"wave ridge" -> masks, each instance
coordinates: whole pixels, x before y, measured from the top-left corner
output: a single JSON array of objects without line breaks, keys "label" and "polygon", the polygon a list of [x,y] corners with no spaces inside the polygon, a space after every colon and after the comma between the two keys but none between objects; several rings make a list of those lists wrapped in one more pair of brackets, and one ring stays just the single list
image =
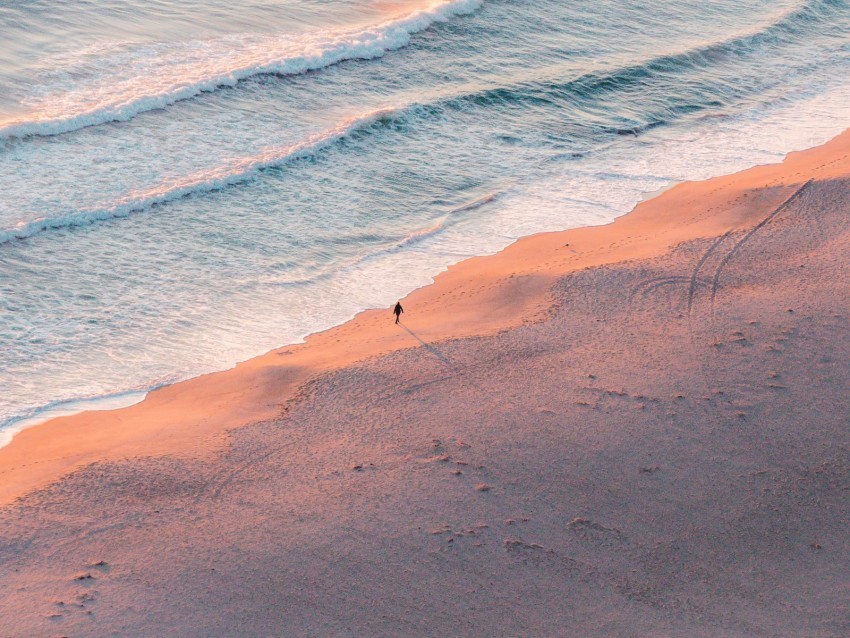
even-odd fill
[{"label": "wave ridge", "polygon": [[213,168],[171,180],[147,189],[134,191],[112,205],[96,209],[72,211],[52,217],[43,217],[18,223],[13,227],[0,230],[0,244],[19,239],[25,239],[48,230],[90,225],[95,222],[123,217],[200,192],[210,192],[253,180],[261,171],[284,165],[290,162],[311,157],[336,142],[381,121],[385,121],[400,113],[397,109],[385,108],[363,114],[349,119],[335,127],[310,136],[300,142],[288,146],[266,148],[254,155],[225,162]]},{"label": "wave ridge", "polygon": [[[709,42],[681,51],[656,56],[634,64],[629,64],[602,71],[592,71],[565,81],[556,80],[520,81],[514,84],[486,88],[441,100],[441,107],[459,109],[468,104],[483,106],[513,103],[525,104],[533,107],[559,106],[565,101],[574,106],[583,106],[592,111],[597,110],[599,96],[625,91],[638,87],[642,93],[647,93],[649,83],[658,78],[709,68],[739,57],[757,52],[758,47],[765,45],[781,46],[814,32],[820,34],[824,24],[828,24],[835,11],[847,8],[845,0],[808,0],[796,8],[780,15],[755,30],[737,34],[722,40]],[[681,95],[668,94],[662,111],[673,115],[698,111],[721,106],[722,95],[706,89],[706,80],[693,82]],[[615,133],[637,133],[664,123],[656,118],[664,113],[656,112],[644,126],[633,128],[612,128]],[[732,85],[725,87],[734,92]]]},{"label": "wave ridge", "polygon": [[411,36],[438,22],[475,11],[484,0],[443,0],[424,8],[366,29],[315,32],[294,36],[264,36],[252,35],[230,36],[212,40],[144,46],[116,53],[77,68],[61,69],[55,74],[60,84],[70,77],[82,85],[71,88],[44,87],[40,96],[30,98],[25,106],[29,112],[25,117],[0,123],[0,138],[55,135],[110,122],[127,121],[144,112],[163,108],[221,87],[232,86],[251,77],[264,74],[297,75],[327,67],[347,60],[376,58],[407,45]]}]

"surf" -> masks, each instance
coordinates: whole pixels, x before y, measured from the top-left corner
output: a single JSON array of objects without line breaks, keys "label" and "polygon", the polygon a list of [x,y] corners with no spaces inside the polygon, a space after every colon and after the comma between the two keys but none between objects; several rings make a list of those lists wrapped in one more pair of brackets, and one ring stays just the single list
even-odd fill
[{"label": "surf", "polygon": [[27,239],[45,231],[83,226],[102,221],[125,217],[131,214],[144,211],[192,195],[211,192],[251,181],[265,170],[282,166],[288,163],[313,157],[335,143],[373,125],[388,122],[400,112],[396,109],[384,108],[350,118],[334,127],[309,136],[305,139],[289,146],[264,148],[253,155],[224,161],[215,167],[170,180],[149,188],[132,192],[110,205],[100,208],[71,211],[50,217],[42,217],[20,222],[12,227],[0,230],[0,245],[15,240]]},{"label": "surf", "polygon": [[[512,105],[561,111],[565,108],[583,110],[582,126],[594,123],[601,99],[622,96],[634,101],[631,92],[640,88],[639,97],[648,98],[653,108],[638,114],[641,121],[618,125],[603,126],[603,131],[619,135],[637,135],[669,122],[681,116],[716,109],[748,92],[758,92],[760,87],[740,87],[734,83],[735,76],[712,73],[715,69],[729,62],[739,65],[743,59],[765,54],[765,48],[779,50],[814,35],[821,35],[830,28],[830,21],[848,6],[844,0],[809,0],[794,8],[781,13],[753,29],[732,34],[725,38],[700,43],[682,50],[672,51],[608,69],[591,70],[578,76],[564,79],[559,66],[536,71],[497,86],[483,87],[463,93],[445,96],[430,106],[435,109],[465,110],[471,107],[493,107]],[[688,75],[693,76],[694,81],[664,92],[658,100],[653,93],[653,83]]]},{"label": "surf", "polygon": [[223,36],[216,39],[142,46],[122,46],[107,54],[55,72],[56,84],[38,87],[38,94],[25,99],[23,105],[27,114],[10,121],[0,122],[0,138],[21,138],[31,136],[52,136],[106,123],[128,121],[143,113],[160,109],[224,87],[232,87],[245,80],[260,75],[297,75],[319,70],[347,60],[367,60],[381,57],[387,53],[407,46],[412,35],[456,16],[472,13],[482,5],[483,0],[445,0],[365,29],[351,30],[329,30],[277,37],[252,34]]}]

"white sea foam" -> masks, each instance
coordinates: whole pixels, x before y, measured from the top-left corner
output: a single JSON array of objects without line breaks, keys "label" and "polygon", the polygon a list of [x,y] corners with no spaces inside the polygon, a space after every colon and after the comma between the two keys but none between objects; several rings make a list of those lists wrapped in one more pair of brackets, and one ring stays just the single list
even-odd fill
[{"label": "white sea foam", "polygon": [[233,86],[242,80],[261,74],[295,75],[327,67],[345,60],[376,58],[407,45],[412,34],[425,30],[434,23],[475,11],[484,0],[444,0],[428,7],[365,29],[355,30],[326,30],[298,35],[272,36],[251,34],[226,36],[213,39],[153,45],[125,45],[104,56],[99,55],[53,73],[54,80],[25,100],[26,115],[12,121],[0,122],[0,138],[61,134],[89,126],[115,121],[126,121],[143,112],[164,108],[175,103],[224,86]]},{"label": "white sea foam", "polygon": [[[337,139],[368,127],[368,138],[334,148],[332,155],[290,167],[291,173],[235,189],[229,196],[172,200],[170,215],[139,215],[101,229],[2,245],[0,277],[0,422],[37,414],[46,401],[107,395],[211,372],[344,321],[363,308],[384,307],[464,257],[495,252],[519,236],[566,227],[605,223],[630,209],[644,194],[675,180],[698,179],[781,158],[784,151],[812,146],[848,126],[846,56],[820,44],[809,57],[820,61],[806,82],[795,81],[784,65],[803,56],[765,47],[788,88],[774,107],[776,92],[759,93],[759,105],[746,100],[648,129],[637,137],[600,135],[590,145],[566,136],[559,124],[584,121],[560,96],[563,80],[580,74],[566,55],[553,60],[530,52],[520,64],[506,64],[487,76],[502,44],[514,45],[495,27],[512,24],[518,12],[532,4],[498,3],[469,23],[474,34],[463,43],[464,50],[481,49],[477,55],[458,57],[454,29],[433,36],[444,45],[405,55],[378,70],[359,63],[300,82],[255,84],[138,120],[133,126],[97,127],[78,135],[2,145],[5,188],[0,200],[1,229],[42,216],[64,226],[124,215],[171,200],[253,179],[261,170],[312,155]],[[224,69],[238,47],[266,43],[269,38],[238,36],[231,51],[217,38],[206,51],[197,43],[92,49],[84,55],[97,62],[72,77],[56,77],[51,90],[80,83],[79,97],[98,78],[142,77],[171,72],[157,55],[178,65],[211,52],[210,63]],[[470,100],[459,109],[447,108],[438,98],[484,85],[491,76],[523,96],[557,97],[550,103]],[[672,98],[698,78],[740,74],[733,68],[709,64],[707,71],[686,64],[658,79]],[[623,116],[626,128],[650,118],[614,91],[595,102],[596,108]],[[664,47],[640,58],[663,61],[692,42],[653,36]],[[354,103],[364,113],[383,104],[405,105],[393,111],[372,112],[339,124]],[[548,40],[535,31],[516,31],[523,49]],[[712,43],[742,29],[730,28],[704,34]],[[0,427],[0,444],[27,422]],[[62,410],[90,409],[92,404],[64,404]],[[32,222],[31,233],[49,227],[44,219]],[[827,91],[824,68],[839,86]],[[553,0],[539,11],[570,6]],[[385,112],[393,125],[373,125]],[[546,118],[557,105],[565,107],[559,117]],[[6,239],[27,234],[24,223]],[[570,44],[569,33],[561,33],[558,44]],[[608,59],[615,70],[623,66],[617,57]],[[560,20],[571,31],[577,22]],[[813,87],[806,99],[801,85]]]},{"label": "white sea foam", "polygon": [[0,244],[17,239],[24,239],[49,229],[65,228],[88,225],[95,222],[122,217],[196,193],[213,191],[254,179],[261,171],[312,156],[347,135],[370,126],[381,118],[390,116],[398,111],[390,107],[369,112],[349,119],[335,127],[309,136],[304,140],[288,146],[266,148],[251,156],[225,161],[215,167],[162,183],[148,189],[132,192],[111,205],[101,208],[85,210],[73,210],[50,217],[41,217],[21,222],[10,228],[0,230]]},{"label": "white sea foam", "polygon": [[60,402],[46,406],[27,417],[14,420],[9,424],[0,428],[0,447],[7,445],[20,431],[56,418],[74,415],[84,411],[100,411],[113,410],[128,407],[140,402],[147,396],[147,391],[130,391],[112,395]]},{"label": "white sea foam", "polygon": [[[407,248],[413,245],[435,237],[449,227],[455,217],[463,213],[473,211],[494,201],[498,198],[499,193],[490,193],[482,197],[476,199],[453,210],[448,214],[442,217],[426,228],[419,229],[412,232],[397,242],[390,250],[391,251]],[[380,254],[388,252],[385,248]],[[370,258],[377,255],[366,255]]]}]

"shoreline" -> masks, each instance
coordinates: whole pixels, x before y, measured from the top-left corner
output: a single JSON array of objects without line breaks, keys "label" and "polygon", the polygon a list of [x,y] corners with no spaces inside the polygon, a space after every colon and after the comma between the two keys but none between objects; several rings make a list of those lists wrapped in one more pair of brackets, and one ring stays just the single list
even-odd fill
[{"label": "shoreline", "polygon": [[155,386],[148,390],[132,390],[83,399],[71,399],[48,404],[36,410],[28,416],[13,418],[0,428],[0,448],[4,447],[10,443],[18,433],[30,428],[35,427],[56,418],[67,416],[74,416],[86,412],[114,410],[132,406],[144,400],[149,393],[162,386]]},{"label": "shoreline", "polygon": [[[0,579],[5,635],[264,636],[270,635],[669,636],[845,636],[850,472],[850,329],[850,131],[821,147],[792,155],[783,163],[672,189],[611,224],[525,238],[499,254],[467,261],[407,298],[403,325],[395,326],[389,308],[363,313],[349,323],[223,372],[162,389],[132,408],[62,419],[23,432],[18,462],[5,473],[4,488],[50,484],[0,509]],[[85,465],[58,481],[50,473]],[[44,433],[68,436],[65,447]]]},{"label": "shoreline", "polygon": [[691,239],[712,237],[753,226],[766,208],[779,206],[809,178],[799,177],[812,160],[826,159],[814,172],[825,180],[831,176],[829,159],[850,149],[850,130],[823,145],[788,154],[782,163],[758,166],[730,175],[672,185],[638,204],[632,211],[608,224],[533,235],[521,238],[497,254],[466,259],[436,276],[432,284],[416,289],[401,300],[407,311],[400,329],[393,324],[389,308],[365,310],[341,325],[308,336],[304,343],[280,347],[224,371],[207,374],[153,390],[139,403],[118,410],[88,411],[51,419],[18,432],[9,444],[0,449],[0,505],[8,504],[94,462],[163,455],[185,458],[212,458],[227,448],[230,430],[276,417],[310,380],[377,356],[452,339],[489,336],[544,317],[552,302],[547,293],[559,277],[579,270],[657,255]]}]

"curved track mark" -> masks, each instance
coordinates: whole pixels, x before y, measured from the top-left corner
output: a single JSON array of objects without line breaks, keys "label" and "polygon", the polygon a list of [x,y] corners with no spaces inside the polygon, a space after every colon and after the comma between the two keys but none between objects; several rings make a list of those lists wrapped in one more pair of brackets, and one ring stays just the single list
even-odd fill
[{"label": "curved track mark", "polygon": [[[666,280],[658,281],[644,288],[642,295],[645,297],[657,289],[663,286],[676,284],[690,281],[691,278],[686,276],[678,276],[676,277],[672,277]],[[710,284],[705,281],[698,281],[690,285],[694,286],[699,285],[707,286]]]},{"label": "curved track mark", "polygon": [[286,446],[279,446],[266,451],[265,453],[256,456],[244,463],[239,463],[233,468],[214,477],[208,484],[208,489],[200,493],[196,496],[195,503],[197,504],[204,500],[216,501],[221,495],[225,488],[232,483],[234,479],[247,470],[258,466],[261,462],[265,461],[275,454],[282,452]]},{"label": "curved track mark", "polygon": [[713,279],[711,294],[711,314],[714,315],[714,303],[721,273],[726,264],[736,255],[739,250],[753,235],[781,212],[804,192],[814,181],[814,179],[810,179],[798,188],[794,193],[740,239],[723,259],[718,266]]},{"label": "curved track mark", "polygon": [[688,297],[688,315],[690,316],[693,306],[694,297],[698,281],[699,272],[705,263],[717,247],[730,235],[731,231],[728,231],[722,235],[710,246],[697,263],[691,275]]}]

